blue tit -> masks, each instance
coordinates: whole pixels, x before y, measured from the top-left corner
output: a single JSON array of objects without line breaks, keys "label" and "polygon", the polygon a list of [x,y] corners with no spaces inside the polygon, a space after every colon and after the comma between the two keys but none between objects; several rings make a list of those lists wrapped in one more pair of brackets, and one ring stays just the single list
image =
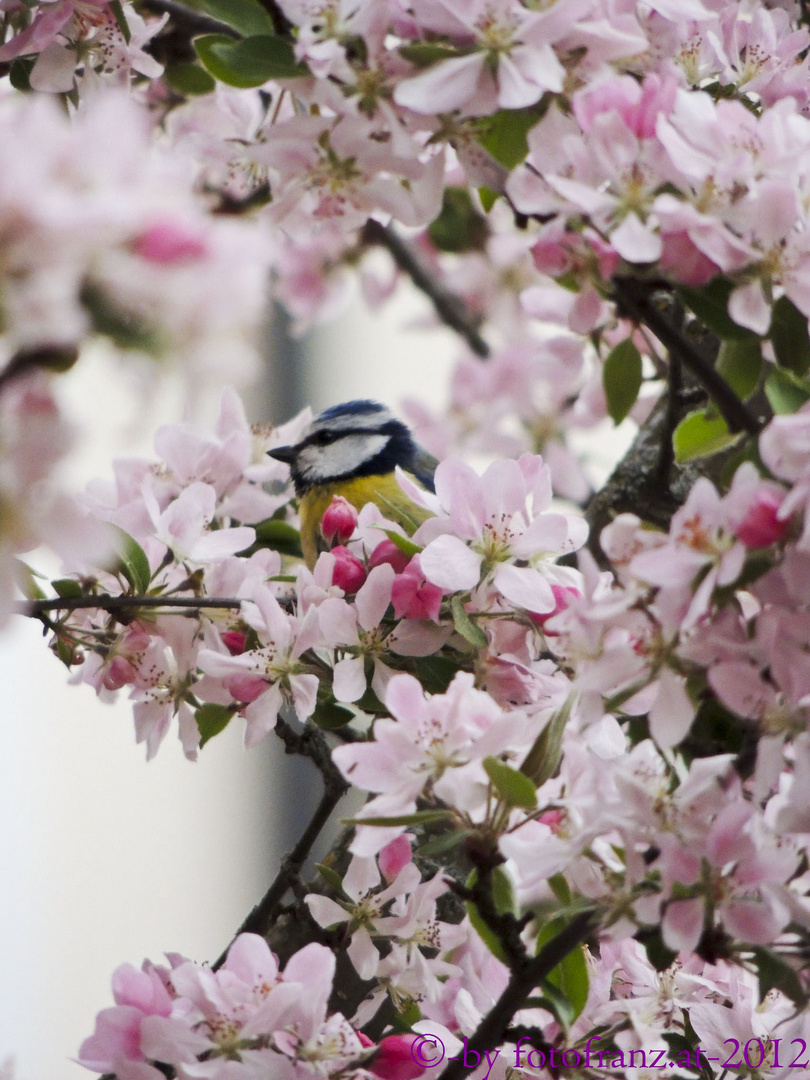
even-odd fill
[{"label": "blue tit", "polygon": [[399,466],[426,489],[434,491],[433,476],[437,461],[416,443],[408,427],[394,417],[388,408],[372,400],[355,400],[328,408],[314,419],[296,445],[280,447],[268,451],[269,456],[289,465],[299,504],[302,550],[307,566],[313,567],[320,551],[327,548],[320,531],[321,520],[334,495],[342,496],[358,510],[373,501],[385,516],[401,525],[409,534],[430,515],[403,492],[396,479],[394,469]]}]

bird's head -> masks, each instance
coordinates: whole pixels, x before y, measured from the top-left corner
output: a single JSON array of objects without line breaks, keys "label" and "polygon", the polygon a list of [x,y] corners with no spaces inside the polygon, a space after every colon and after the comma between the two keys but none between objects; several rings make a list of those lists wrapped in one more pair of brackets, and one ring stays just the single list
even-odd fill
[{"label": "bird's head", "polygon": [[296,445],[280,447],[268,451],[269,456],[289,465],[296,492],[299,497],[315,486],[358,477],[389,474],[397,466],[411,470],[418,455],[418,449],[407,426],[395,418],[387,407],[371,400],[355,400],[328,408],[314,419]]}]

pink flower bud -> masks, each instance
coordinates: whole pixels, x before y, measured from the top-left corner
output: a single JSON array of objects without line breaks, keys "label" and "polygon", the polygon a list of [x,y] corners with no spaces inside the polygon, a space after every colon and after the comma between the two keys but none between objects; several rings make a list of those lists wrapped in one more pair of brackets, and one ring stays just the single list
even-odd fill
[{"label": "pink flower bud", "polygon": [[411,837],[407,834],[401,834],[384,846],[378,856],[378,866],[386,881],[390,883],[395,879],[404,866],[412,861]]},{"label": "pink flower bud", "polygon": [[354,531],[358,520],[358,515],[354,506],[341,496],[333,496],[332,500],[322,517],[320,526],[322,534],[327,542],[331,544],[336,537],[341,544],[350,538]]},{"label": "pink flower bud", "polygon": [[558,832],[564,817],[563,811],[558,809],[552,809],[542,814],[538,820],[549,827],[554,833]]},{"label": "pink flower bud", "polygon": [[331,553],[335,558],[333,572],[332,583],[340,588],[346,593],[356,593],[363,584],[366,578],[366,569],[361,561],[349,552],[347,548],[339,545],[331,549]]},{"label": "pink flower bud", "polygon": [[132,244],[133,251],[148,261],[163,265],[197,261],[208,254],[208,248],[201,236],[184,226],[172,221],[166,220],[153,224],[136,237]]},{"label": "pink flower bud", "polygon": [[784,538],[790,528],[790,519],[779,519],[778,511],[784,498],[784,493],[763,487],[757,491],[752,504],[736,529],[737,538],[748,548],[762,548],[777,542]]},{"label": "pink flower bud", "polygon": [[404,552],[391,540],[387,538],[376,546],[369,558],[368,563],[370,569],[382,564],[386,563],[392,566],[396,573],[403,573],[410,560],[409,556]]},{"label": "pink flower bud", "polygon": [[403,573],[396,577],[393,583],[391,596],[396,618],[427,619],[438,620],[443,592],[441,588],[427,581],[422,573],[418,555],[414,555]]},{"label": "pink flower bud", "polygon": [[367,1048],[368,1047],[375,1045],[371,1038],[361,1031],[356,1031],[355,1033],[363,1046]]},{"label": "pink flower bud", "polygon": [[235,701],[247,703],[254,701],[266,691],[268,685],[262,678],[246,673],[235,673],[225,679],[225,685]]},{"label": "pink flower bud", "polygon": [[378,1053],[367,1067],[370,1072],[384,1080],[413,1080],[423,1074],[426,1066],[418,1062],[418,1056],[412,1053],[413,1044],[422,1037],[408,1033],[407,1035],[393,1035],[383,1038],[378,1045]]},{"label": "pink flower bud", "polygon": [[547,621],[557,615],[568,607],[572,599],[581,597],[581,593],[576,588],[561,586],[556,584],[551,586],[556,601],[555,606],[552,610],[544,613],[532,612],[528,612],[529,617],[539,626],[543,627]]},{"label": "pink flower bud", "polygon": [[232,655],[239,655],[245,650],[246,634],[235,631],[227,631],[221,634],[221,640],[231,654]]},{"label": "pink flower bud", "polygon": [[122,656],[118,655],[113,657],[109,664],[102,680],[103,686],[109,690],[116,690],[135,681],[136,672],[130,662]]}]

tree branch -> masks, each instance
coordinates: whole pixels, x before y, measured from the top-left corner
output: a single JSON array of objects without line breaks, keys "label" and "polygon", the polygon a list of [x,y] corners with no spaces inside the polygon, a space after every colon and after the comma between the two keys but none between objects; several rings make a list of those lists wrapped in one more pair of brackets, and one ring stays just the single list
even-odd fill
[{"label": "tree branch", "polygon": [[63,372],[72,367],[78,357],[78,349],[72,345],[54,345],[22,350],[14,354],[0,373],[0,392],[17,379],[37,370],[56,372]]},{"label": "tree branch", "polygon": [[[272,927],[285,895],[297,876],[322,830],[325,826],[345,790],[337,790],[327,787],[306,828],[292,851],[283,859],[278,872],[266,894],[243,921],[234,938],[243,933],[254,933],[265,937]],[[221,967],[227,957],[227,948],[213,964],[214,971]]]},{"label": "tree branch", "polygon": [[[559,935],[547,943],[534,958],[526,960],[522,966],[514,971],[506,989],[466,1044],[467,1052],[484,1054],[498,1046],[503,1039],[513,1017],[520,1009],[534,987],[547,977],[566,955],[585,940],[596,925],[595,913],[590,911],[577,915]],[[458,1080],[465,1075],[466,1068],[463,1058],[449,1061],[439,1080]]]},{"label": "tree branch", "polygon": [[203,609],[239,609],[244,601],[237,598],[197,597],[163,597],[136,595],[113,596],[106,594],[95,596],[86,595],[70,598],[53,598],[18,602],[12,608],[13,613],[36,618],[47,612],[57,610],[71,611],[85,609],[99,609],[112,613],[140,608],[155,609],[165,608],[180,609],[191,611]]},{"label": "tree branch", "polygon": [[381,246],[388,250],[398,268],[410,278],[414,285],[430,299],[438,316],[442,322],[461,336],[476,355],[482,358],[489,357],[491,349],[479,332],[477,322],[462,298],[445,288],[418,258],[412,247],[389,226],[385,226],[370,218],[361,233],[364,244]]},{"label": "tree branch", "polygon": [[665,346],[671,354],[677,356],[681,361],[696,377],[711,396],[732,432],[744,431],[756,435],[764,425],[764,420],[753,415],[711,363],[699,350],[670,323],[662,312],[658,310],[645,293],[644,283],[631,279],[613,278],[613,285],[615,298],[620,314],[648,327]]}]

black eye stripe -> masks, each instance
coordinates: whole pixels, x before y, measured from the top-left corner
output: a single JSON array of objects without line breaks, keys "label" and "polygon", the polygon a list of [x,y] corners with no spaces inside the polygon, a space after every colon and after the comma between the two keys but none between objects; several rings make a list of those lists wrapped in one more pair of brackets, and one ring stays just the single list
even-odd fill
[{"label": "black eye stripe", "polygon": [[320,445],[331,444],[345,437],[358,435],[367,436],[375,436],[379,435],[388,436],[392,435],[393,431],[382,428],[372,429],[360,427],[356,428],[345,428],[338,430],[330,430],[326,429],[314,432],[308,436],[299,444],[299,448],[314,445]]}]

